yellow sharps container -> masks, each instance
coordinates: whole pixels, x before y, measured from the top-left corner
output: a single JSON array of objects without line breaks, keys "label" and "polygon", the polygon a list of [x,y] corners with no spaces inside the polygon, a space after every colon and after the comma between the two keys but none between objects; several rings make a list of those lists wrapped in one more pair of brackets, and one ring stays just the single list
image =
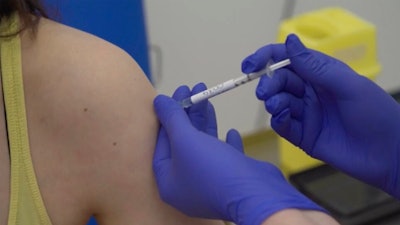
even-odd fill
[{"label": "yellow sharps container", "polygon": [[[343,9],[334,7],[336,8],[328,8],[315,11],[296,16],[282,22],[278,34],[277,42],[284,42],[288,34],[293,33],[299,36],[303,43],[309,48],[317,50],[341,60],[347,64],[360,74],[374,80],[381,68],[377,60],[376,37],[376,30],[374,25],[358,17],[352,13]],[[322,163],[310,157],[302,151],[282,138],[279,139],[280,166],[286,175],[297,173],[318,165]]]}]

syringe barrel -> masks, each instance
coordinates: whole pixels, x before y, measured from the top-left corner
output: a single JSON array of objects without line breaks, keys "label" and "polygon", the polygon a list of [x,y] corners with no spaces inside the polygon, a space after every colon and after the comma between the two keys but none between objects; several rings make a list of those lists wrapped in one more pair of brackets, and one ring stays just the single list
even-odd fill
[{"label": "syringe barrel", "polygon": [[235,79],[232,79],[217,85],[199,93],[194,95],[190,97],[192,104],[195,104],[199,102],[217,95],[227,91],[235,87]]}]

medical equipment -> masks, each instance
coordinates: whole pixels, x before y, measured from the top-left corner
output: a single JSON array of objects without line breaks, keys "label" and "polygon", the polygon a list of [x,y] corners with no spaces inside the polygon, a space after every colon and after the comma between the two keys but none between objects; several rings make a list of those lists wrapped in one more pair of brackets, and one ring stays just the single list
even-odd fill
[{"label": "medical equipment", "polygon": [[352,225],[366,225],[364,224],[375,225],[382,224],[389,225],[400,224],[400,203],[396,198],[391,196],[383,191],[367,184],[348,175],[326,164],[311,168],[289,176],[289,181],[301,192],[324,208],[328,210],[333,217],[341,224]]},{"label": "medical equipment", "polygon": [[274,71],[290,64],[290,59],[286,59],[273,64],[271,62],[267,64],[266,68],[254,73],[246,74],[245,76],[241,76],[237,78],[226,81],[217,85],[206,90],[191,96],[181,101],[182,107],[187,108],[195,104],[210,98],[216,96],[241,85],[249,82],[266,74],[271,77]]}]

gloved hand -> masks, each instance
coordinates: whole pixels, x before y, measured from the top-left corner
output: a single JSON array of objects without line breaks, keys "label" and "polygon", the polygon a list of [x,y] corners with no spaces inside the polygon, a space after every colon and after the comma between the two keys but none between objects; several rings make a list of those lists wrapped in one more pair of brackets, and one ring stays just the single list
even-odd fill
[{"label": "gloved hand", "polygon": [[[175,100],[163,95],[158,95],[154,101],[155,110],[161,124],[153,161],[153,167],[160,194],[163,200],[186,214],[190,216],[231,221],[241,225],[255,225],[260,223],[275,212],[289,208],[306,209],[324,211],[320,207],[301,194],[287,182],[280,171],[272,164],[255,160],[244,155],[240,136],[236,130],[229,131],[227,137],[227,144],[216,137],[216,130],[215,115],[211,104],[207,101],[194,105],[186,112]],[[179,87],[173,96],[176,100],[180,100],[191,95],[187,87]],[[194,93],[200,91],[196,85]]]},{"label": "gloved hand", "polygon": [[382,89],[370,80],[359,75],[346,65],[338,60],[318,52],[306,48],[295,35],[289,35],[285,44],[267,45],[246,58],[242,64],[242,70],[246,73],[257,71],[264,67],[270,59],[277,61],[288,58],[291,60],[291,65],[275,72],[272,78],[266,76],[261,78],[256,90],[257,97],[265,102],[266,109],[272,114],[271,126],[277,133],[302,149],[311,156],[321,160],[359,179],[382,189],[400,199],[400,108],[398,103]]}]

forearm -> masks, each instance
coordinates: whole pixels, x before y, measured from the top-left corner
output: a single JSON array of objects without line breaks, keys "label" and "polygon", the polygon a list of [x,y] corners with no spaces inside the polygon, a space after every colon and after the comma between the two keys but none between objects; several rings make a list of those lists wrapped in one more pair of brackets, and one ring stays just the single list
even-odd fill
[{"label": "forearm", "polygon": [[319,211],[307,210],[290,209],[286,209],[278,212],[274,214],[264,221],[261,225],[278,225],[276,224],[283,225],[340,225],[337,221],[327,214]]}]

